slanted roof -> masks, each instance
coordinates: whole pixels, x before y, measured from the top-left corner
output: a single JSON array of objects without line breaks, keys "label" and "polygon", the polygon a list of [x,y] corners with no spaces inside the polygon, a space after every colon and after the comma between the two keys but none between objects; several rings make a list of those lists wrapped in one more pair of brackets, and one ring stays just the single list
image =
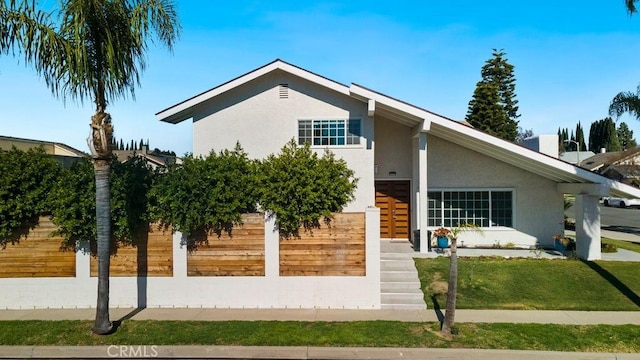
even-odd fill
[{"label": "slanted roof", "polygon": [[284,71],[332,90],[357,99],[367,104],[370,116],[379,115],[413,128],[415,133],[424,132],[441,138],[522,169],[539,175],[561,184],[600,184],[616,195],[640,198],[640,190],[613,180],[563,161],[487,134],[457,121],[353,83],[349,87],[278,59],[266,65],[163,110],[155,114],[159,120],[174,123],[178,123],[192,117],[194,107],[212,99],[223,93],[276,70]]},{"label": "slanted roof", "polygon": [[636,147],[636,148],[629,149],[622,151],[616,151],[600,153],[594,155],[582,161],[582,166],[590,170],[594,171],[599,169],[606,165],[611,164],[617,164],[629,159],[640,155],[640,148]]},{"label": "slanted roof", "polygon": [[22,138],[7,136],[0,136],[0,149],[9,150],[14,146],[20,150],[26,150],[42,146],[45,150],[46,153],[53,155],[76,157],[83,157],[88,156],[88,154],[65,144],[57,142],[39,140]]}]

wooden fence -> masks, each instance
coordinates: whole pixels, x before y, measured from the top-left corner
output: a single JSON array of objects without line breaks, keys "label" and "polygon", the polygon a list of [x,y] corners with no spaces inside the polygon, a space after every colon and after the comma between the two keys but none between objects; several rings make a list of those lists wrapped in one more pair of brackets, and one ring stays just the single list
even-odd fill
[{"label": "wooden fence", "polygon": [[[116,254],[111,256],[110,263],[110,276],[119,277],[131,277],[140,276],[144,277],[173,276],[173,235],[171,229],[164,231],[160,229],[154,224],[145,239],[139,239],[139,244],[136,246],[120,246]],[[90,275],[93,277],[97,276],[98,259],[94,256],[90,257]]]},{"label": "wooden fence", "polygon": [[[365,276],[365,213],[336,213],[329,227],[325,225],[308,233],[301,230],[301,238],[279,239],[279,276]],[[224,234],[219,238],[215,235],[209,237],[207,245],[201,245],[194,251],[186,254],[187,276],[265,276],[265,227],[264,214],[244,214],[243,219],[244,225],[234,228],[231,236]],[[5,250],[0,250],[0,278],[51,277],[76,277],[76,254],[72,251],[60,251],[63,238],[49,236],[56,228],[48,218],[41,218],[39,225],[17,244],[8,244]],[[110,276],[118,277],[173,276],[173,235],[170,230],[162,231],[152,226],[153,231],[137,246],[123,246],[111,257]],[[97,276],[97,258],[90,256],[90,276]]]},{"label": "wooden fence", "polygon": [[74,251],[61,251],[62,238],[49,236],[57,227],[51,222],[49,218],[41,217],[39,225],[30,231],[27,237],[21,239],[17,244],[7,244],[6,249],[0,249],[0,278],[56,277],[76,277],[76,255]]},{"label": "wooden fence", "polygon": [[365,213],[336,213],[329,227],[324,225],[319,229],[315,229],[310,233],[300,232],[302,238],[280,239],[280,276],[366,276],[365,260],[366,256],[365,247]]},{"label": "wooden fence", "polygon": [[265,276],[265,229],[264,214],[243,214],[243,225],[234,228],[230,236],[224,233],[219,239],[216,234],[209,236],[207,245],[199,245],[197,249],[187,255],[187,276]]}]

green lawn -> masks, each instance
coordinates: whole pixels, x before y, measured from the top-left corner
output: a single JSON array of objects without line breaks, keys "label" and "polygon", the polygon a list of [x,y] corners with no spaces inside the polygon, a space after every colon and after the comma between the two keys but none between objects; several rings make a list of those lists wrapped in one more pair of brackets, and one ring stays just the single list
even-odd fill
[{"label": "green lawn", "polygon": [[605,244],[613,244],[620,248],[640,253],[640,244],[621,240],[617,240],[606,238],[602,238],[602,243]]},{"label": "green lawn", "polygon": [[[636,311],[640,310],[640,262],[616,262],[610,261],[584,262],[576,260],[518,259],[496,258],[459,258],[459,275],[457,309],[527,309],[550,310],[577,310]],[[433,295],[440,306],[444,307],[449,269],[449,259],[444,256],[434,259],[415,259],[427,305],[432,309],[434,304],[432,299]]]},{"label": "green lawn", "polygon": [[93,335],[90,331],[92,321],[0,321],[0,345],[193,345],[296,346],[407,347],[475,348],[569,351],[612,352],[640,352],[640,327],[630,325],[614,326],[610,325],[582,326],[540,324],[457,324],[457,333],[451,341],[438,336],[438,323],[412,323],[388,321],[353,322],[320,322],[234,321],[212,322],[176,321],[140,321],[130,320],[124,322],[115,334],[107,336]]}]

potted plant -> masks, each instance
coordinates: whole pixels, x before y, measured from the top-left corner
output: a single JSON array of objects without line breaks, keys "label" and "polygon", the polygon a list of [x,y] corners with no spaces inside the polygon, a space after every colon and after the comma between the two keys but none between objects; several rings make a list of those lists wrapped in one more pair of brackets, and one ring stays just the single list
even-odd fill
[{"label": "potted plant", "polygon": [[563,252],[569,250],[574,250],[575,248],[575,242],[574,240],[570,238],[560,234],[557,234],[553,237],[554,241],[554,249],[557,251]]},{"label": "potted plant", "polygon": [[433,237],[436,238],[438,248],[444,248],[448,247],[449,243],[449,238],[447,237],[451,234],[451,230],[448,229],[444,227],[441,227],[436,229],[433,233]]}]

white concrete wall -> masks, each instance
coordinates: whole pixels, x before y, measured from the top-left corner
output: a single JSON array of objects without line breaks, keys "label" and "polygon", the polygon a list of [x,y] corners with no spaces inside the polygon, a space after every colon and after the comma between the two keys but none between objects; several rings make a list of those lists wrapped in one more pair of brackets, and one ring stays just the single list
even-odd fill
[{"label": "white concrete wall", "polygon": [[[194,155],[206,155],[212,150],[232,149],[238,141],[251,158],[262,159],[271,154],[277,154],[283,146],[293,138],[298,139],[298,119],[342,119],[357,118],[361,119],[362,136],[360,145],[327,147],[338,157],[344,159],[359,179],[354,201],[345,208],[345,212],[356,212],[375,204],[374,183],[373,119],[368,117],[367,104],[346,95],[332,91],[285,72],[275,71],[221,95],[211,102],[202,105],[195,111],[193,132]],[[279,86],[285,82],[289,87],[287,99],[279,99]],[[323,153],[325,147],[314,147],[319,154]]]},{"label": "white concrete wall", "polygon": [[467,245],[493,245],[499,243],[503,246],[509,243],[519,246],[532,246],[538,242],[544,246],[553,246],[553,235],[564,233],[563,195],[559,193],[555,182],[463,147],[433,136],[428,136],[428,189],[449,189],[462,190],[470,188],[475,189],[485,189],[498,188],[515,190],[514,228],[505,228],[485,229],[484,234],[466,233],[459,238]]},{"label": "white concrete wall", "polygon": [[[187,277],[187,249],[181,246],[181,233],[174,234],[174,277],[110,277],[110,307],[136,307],[142,303],[148,307],[265,308],[318,308],[375,309],[380,308],[380,265],[379,210],[375,208],[367,208],[365,212],[366,220],[366,276],[317,276],[279,277],[279,245],[277,232],[273,231],[273,221],[265,221],[265,276],[247,277]],[[97,278],[90,276],[89,255],[79,251],[77,255],[76,278],[16,278],[0,279],[0,309],[51,308],[95,308],[97,293]]]}]

